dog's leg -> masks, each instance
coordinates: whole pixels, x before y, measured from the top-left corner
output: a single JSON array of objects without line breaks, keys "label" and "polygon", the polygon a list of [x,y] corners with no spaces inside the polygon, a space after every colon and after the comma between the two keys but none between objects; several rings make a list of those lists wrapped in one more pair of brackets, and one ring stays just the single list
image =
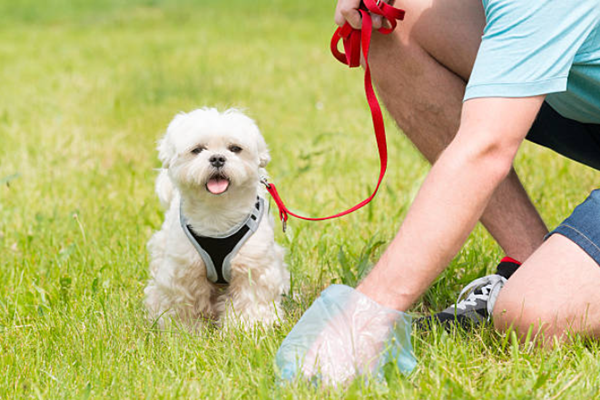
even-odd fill
[{"label": "dog's leg", "polygon": [[171,257],[166,256],[152,246],[152,239],[149,245],[152,255],[157,256],[151,260],[150,267],[152,276],[144,292],[146,297],[145,302],[148,312],[148,318],[161,329],[165,328],[168,321],[181,322],[192,331],[200,330],[206,323],[213,323],[216,318],[216,313],[214,307],[214,290],[212,286],[206,279],[203,266],[201,265],[179,263]]},{"label": "dog's leg", "polygon": [[282,296],[289,288],[289,274],[283,262],[283,251],[277,246],[270,264],[263,266],[258,266],[254,263],[252,268],[243,264],[239,261],[232,263],[232,280],[229,287],[225,293],[218,298],[217,307],[220,317],[219,322],[223,327],[240,326],[249,330],[258,324],[268,327],[284,320],[284,315],[281,305]]},{"label": "dog's leg", "polygon": [[145,303],[147,307],[149,319],[161,329],[165,329],[169,322],[181,323],[192,331],[198,331],[203,328],[206,324],[214,324],[216,313],[211,300],[214,296],[212,287],[204,282],[196,286],[192,291],[190,287],[185,287],[171,283],[171,285],[160,284],[155,280],[151,280],[145,290],[146,299]]}]

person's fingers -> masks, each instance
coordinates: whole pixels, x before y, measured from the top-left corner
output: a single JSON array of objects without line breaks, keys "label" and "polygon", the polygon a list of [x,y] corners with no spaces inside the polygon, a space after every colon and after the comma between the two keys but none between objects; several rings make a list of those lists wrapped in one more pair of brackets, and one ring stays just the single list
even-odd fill
[{"label": "person's fingers", "polygon": [[361,0],[339,0],[336,7],[335,16],[335,22],[339,27],[343,26],[347,21],[354,29],[360,29],[362,25],[361,15],[358,9],[361,3]]},{"label": "person's fingers", "polygon": [[[336,9],[334,18],[336,25],[342,27],[347,21],[354,29],[361,29],[362,25],[362,20],[361,15],[358,9],[360,5],[360,0],[339,0]],[[380,15],[371,13],[373,29],[379,29],[383,27],[387,28],[391,27],[390,23]],[[392,6],[393,6],[396,0],[380,0],[376,3],[384,2]]]},{"label": "person's fingers", "polygon": [[344,7],[340,10],[342,17],[346,21],[355,29],[361,29],[362,25],[362,20],[360,12],[357,9],[349,7],[348,8]]},{"label": "person's fingers", "polygon": [[372,18],[372,25],[373,29],[378,29],[382,27],[383,20],[382,16],[375,14],[371,14]]},{"label": "person's fingers", "polygon": [[336,11],[334,19],[337,26],[341,27],[347,22],[341,13]]},{"label": "person's fingers", "polygon": [[[391,28],[391,25],[387,19],[380,15],[371,13],[372,19],[373,28],[374,30],[379,29],[383,27],[388,29]],[[377,2],[376,0],[376,5],[380,8],[382,8],[381,3],[386,3],[389,5],[393,6],[395,2],[395,0],[378,0]]]}]

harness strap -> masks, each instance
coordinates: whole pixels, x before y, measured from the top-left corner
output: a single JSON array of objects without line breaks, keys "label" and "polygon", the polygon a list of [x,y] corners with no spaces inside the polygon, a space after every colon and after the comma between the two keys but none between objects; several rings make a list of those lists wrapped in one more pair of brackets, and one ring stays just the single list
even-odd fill
[{"label": "harness strap", "polygon": [[265,209],[265,202],[263,198],[257,196],[257,201],[250,214],[244,223],[228,232],[222,235],[210,237],[196,234],[188,223],[180,208],[180,223],[184,232],[202,259],[205,265],[207,274],[207,279],[216,284],[225,285],[231,281],[231,261],[245,242],[255,233],[258,228]]},{"label": "harness strap", "polygon": [[[363,207],[371,201],[378,191],[387,169],[387,146],[385,130],[381,109],[373,88],[368,58],[372,31],[372,22],[370,13],[381,15],[390,24],[389,28],[382,27],[378,31],[384,34],[389,34],[394,30],[397,24],[396,20],[402,20],[405,14],[404,10],[397,9],[381,1],[364,0],[359,11],[362,17],[362,29],[355,29],[347,22],[336,30],[331,41],[331,51],[336,59],[352,68],[360,65],[361,47],[365,63],[364,85],[366,98],[371,111],[372,119],[380,161],[380,171],[377,184],[373,192],[370,196],[349,209],[327,217],[305,217],[291,211],[285,205],[274,184],[263,179],[263,183],[275,202],[278,208],[284,231],[286,226],[289,215],[303,220],[318,221],[336,218],[349,214]],[[342,39],[345,53],[339,52],[338,45]]]}]

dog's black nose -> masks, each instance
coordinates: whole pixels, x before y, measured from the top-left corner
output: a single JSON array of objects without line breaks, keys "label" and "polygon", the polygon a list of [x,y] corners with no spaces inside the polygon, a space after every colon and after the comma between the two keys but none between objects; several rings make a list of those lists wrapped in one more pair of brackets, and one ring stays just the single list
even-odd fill
[{"label": "dog's black nose", "polygon": [[222,155],[218,155],[218,154],[210,157],[209,161],[212,165],[213,167],[218,168],[222,167],[225,163],[226,162],[226,158]]}]

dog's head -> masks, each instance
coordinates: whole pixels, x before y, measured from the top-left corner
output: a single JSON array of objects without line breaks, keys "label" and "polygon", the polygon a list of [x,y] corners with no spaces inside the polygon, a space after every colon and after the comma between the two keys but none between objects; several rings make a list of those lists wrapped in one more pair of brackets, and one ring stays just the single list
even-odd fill
[{"label": "dog's head", "polygon": [[172,180],[179,189],[185,192],[193,191],[195,195],[217,196],[226,193],[230,194],[256,186],[260,178],[260,169],[265,167],[270,159],[266,144],[254,121],[239,111],[232,109],[222,112],[208,107],[187,113],[177,114],[169,126],[165,135],[158,145],[159,157]]}]

